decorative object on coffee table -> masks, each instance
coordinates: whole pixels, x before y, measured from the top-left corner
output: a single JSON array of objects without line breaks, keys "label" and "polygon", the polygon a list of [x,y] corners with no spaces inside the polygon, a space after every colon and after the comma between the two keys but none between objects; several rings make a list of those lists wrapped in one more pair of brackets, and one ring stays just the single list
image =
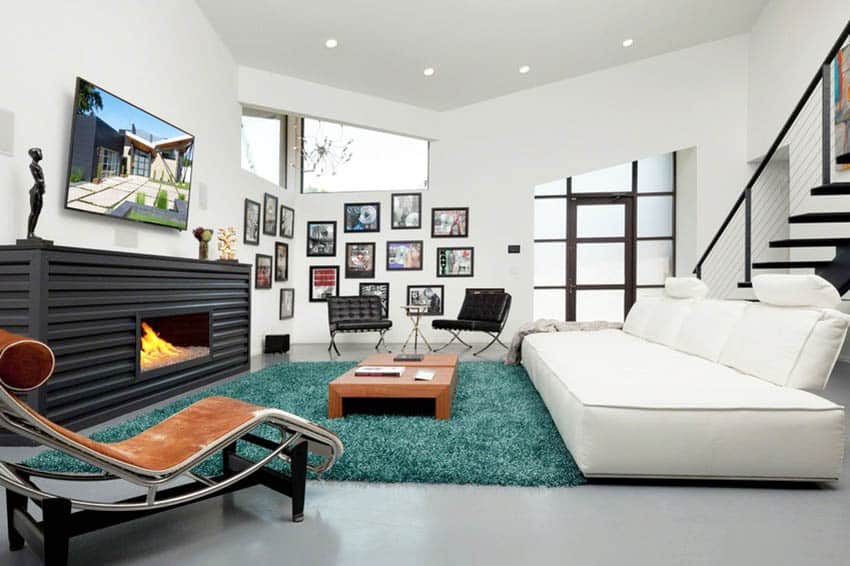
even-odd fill
[{"label": "decorative object on coffee table", "polygon": [[255,261],[255,289],[271,289],[272,285],[272,256],[263,254],[256,254]]},{"label": "decorative object on coffee table", "polygon": [[[427,354],[422,361],[412,362],[394,362],[392,354],[379,354],[368,357],[359,366],[403,366],[405,372],[399,377],[355,377],[356,367],[351,369],[333,381],[328,386],[328,418],[342,418],[345,412],[345,400],[351,398],[383,399],[388,406],[396,399],[434,399],[434,414],[436,419],[446,420],[451,418],[452,403],[456,388],[458,356],[454,354]],[[434,374],[428,381],[417,381],[416,374],[424,370]]]},{"label": "decorative object on coffee table", "polygon": [[250,245],[259,245],[260,237],[260,226],[261,208],[260,203],[246,198],[244,202],[244,226],[243,243]]},{"label": "decorative object on coffee table", "polygon": [[420,328],[421,320],[427,309],[423,306],[417,305],[405,305],[401,307],[412,323],[412,328],[405,341],[400,351],[404,353],[412,337],[414,341],[414,352],[418,352],[418,342],[420,338],[428,348],[430,352],[434,350],[425,337]]},{"label": "decorative object on coffee table", "polygon": [[34,183],[29,192],[30,213],[28,218],[27,237],[25,240],[18,240],[17,243],[27,243],[31,244],[35,243],[45,245],[52,245],[53,242],[37,236],[35,232],[39,217],[43,207],[43,198],[45,191],[45,179],[43,170],[40,164],[44,154],[40,148],[34,147],[27,150],[31,160],[29,167]]},{"label": "decorative object on coffee table", "polygon": [[423,316],[439,316],[444,314],[444,285],[409,285],[407,288],[407,305],[413,305],[420,306],[424,308]]},{"label": "decorative object on coffee table", "polygon": [[309,283],[310,287],[309,302],[325,302],[329,296],[337,296],[339,293],[339,266],[310,266],[309,270],[310,278]]},{"label": "decorative object on coffee table", "polygon": [[384,318],[388,316],[389,308],[390,284],[383,282],[378,283],[372,282],[361,282],[359,286],[359,294],[362,296],[366,296],[373,295],[381,298]]},{"label": "decorative object on coffee table", "polygon": [[199,250],[198,259],[203,260],[207,260],[209,255],[209,242],[212,238],[213,232],[211,229],[204,228],[199,226],[193,230],[193,234],[199,243]]},{"label": "decorative object on coffee table", "polygon": [[294,288],[284,288],[280,290],[280,305],[279,316],[280,320],[291,319],[294,315]]},{"label": "decorative object on coffee table", "polygon": [[387,242],[387,250],[386,267],[387,271],[422,270],[422,266],[423,240],[415,240],[413,241],[391,241]]},{"label": "decorative object on coffee table", "polygon": [[236,231],[235,227],[231,226],[226,228],[219,228],[217,239],[218,241],[219,261],[224,261],[233,262],[237,261],[235,249],[236,243]]},{"label": "decorative object on coffee table", "polygon": [[336,221],[311,221],[307,223],[307,257],[332,257],[336,255],[336,233],[337,225]]},{"label": "decorative object on coffee table", "polygon": [[274,280],[277,282],[283,282],[288,281],[288,244],[281,242],[275,242],[275,261]]},{"label": "decorative object on coffee table", "polygon": [[277,233],[278,223],[277,219],[278,207],[278,198],[275,196],[265,192],[263,203],[263,234],[275,236]]},{"label": "decorative object on coffee table", "polygon": [[465,207],[461,208],[432,208],[432,223],[431,236],[436,238],[463,237],[468,237],[469,221],[469,209]]},{"label": "decorative object on coffee table", "polygon": [[368,242],[364,243],[350,243],[346,244],[346,253],[345,276],[350,279],[359,278],[374,278],[375,274],[375,251],[376,247],[374,242]]},{"label": "decorative object on coffee table", "polygon": [[295,210],[285,205],[280,205],[280,226],[279,235],[282,237],[292,239],[294,236],[294,220]]},{"label": "decorative object on coffee table", "polygon": [[372,202],[370,203],[346,203],[344,206],[344,232],[380,232],[380,202]]},{"label": "decorative object on coffee table", "polygon": [[421,228],[421,201],[422,197],[421,193],[397,193],[391,195],[391,214],[392,218],[391,229],[417,229]]},{"label": "decorative object on coffee table", "polygon": [[437,277],[472,277],[474,273],[474,248],[470,247],[447,247],[445,248],[437,248]]}]

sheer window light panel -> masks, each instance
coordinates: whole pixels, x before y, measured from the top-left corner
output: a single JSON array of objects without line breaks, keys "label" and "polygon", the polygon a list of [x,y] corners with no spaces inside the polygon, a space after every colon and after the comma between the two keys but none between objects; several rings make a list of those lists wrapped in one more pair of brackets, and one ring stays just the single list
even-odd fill
[{"label": "sheer window light panel", "polygon": [[619,204],[611,205],[581,205],[576,207],[576,234],[578,238],[589,237],[624,237],[625,231],[625,205]]},{"label": "sheer window light panel", "polygon": [[566,199],[535,199],[534,206],[534,239],[566,239],[566,210],[567,204]]},{"label": "sheer window light panel", "polygon": [[561,320],[562,321],[566,319],[566,289],[535,289],[533,293],[533,318],[536,320],[541,318]]},{"label": "sheer window light panel", "polygon": [[558,285],[562,286],[566,285],[566,243],[538,243],[534,243],[534,286],[551,286]]},{"label": "sheer window light panel", "polygon": [[632,190],[632,163],[627,163],[611,167],[586,173],[572,177],[572,193],[578,193],[605,192],[623,192]]}]

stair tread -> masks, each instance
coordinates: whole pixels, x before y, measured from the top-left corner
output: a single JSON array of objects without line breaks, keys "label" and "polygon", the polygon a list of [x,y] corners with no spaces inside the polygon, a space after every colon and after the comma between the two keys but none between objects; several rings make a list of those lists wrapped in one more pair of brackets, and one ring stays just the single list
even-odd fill
[{"label": "stair tread", "polygon": [[774,261],[754,262],[751,267],[758,269],[771,269],[794,268],[821,268],[830,265],[831,261],[800,260],[796,261]]},{"label": "stair tread", "polygon": [[791,238],[771,241],[768,247],[775,248],[802,247],[825,247],[846,246],[850,245],[850,238]]},{"label": "stair tread", "polygon": [[837,182],[821,185],[811,189],[811,195],[815,196],[834,195],[850,195],[850,182]]},{"label": "stair tread", "polygon": [[737,285],[738,288],[752,288],[752,282],[739,282]]},{"label": "stair tread", "polygon": [[789,216],[789,223],[803,223],[850,222],[850,212],[816,212]]}]

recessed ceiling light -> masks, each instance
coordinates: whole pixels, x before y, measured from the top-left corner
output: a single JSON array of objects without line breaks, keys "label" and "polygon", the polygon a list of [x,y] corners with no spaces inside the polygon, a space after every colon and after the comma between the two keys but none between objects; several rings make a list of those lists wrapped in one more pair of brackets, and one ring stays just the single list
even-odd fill
[{"label": "recessed ceiling light", "polygon": [[527,74],[531,69],[529,65],[524,65],[520,67],[519,68],[519,73],[522,74]]},{"label": "recessed ceiling light", "polygon": [[435,69],[432,67],[428,67],[423,70],[423,74],[428,77],[433,76],[435,73]]},{"label": "recessed ceiling light", "polygon": [[338,42],[335,38],[330,38],[326,40],[325,45],[327,48],[332,49],[337,47],[338,46]]},{"label": "recessed ceiling light", "polygon": [[631,38],[627,38],[622,42],[622,46],[627,48],[632,46],[634,44],[634,40]]}]

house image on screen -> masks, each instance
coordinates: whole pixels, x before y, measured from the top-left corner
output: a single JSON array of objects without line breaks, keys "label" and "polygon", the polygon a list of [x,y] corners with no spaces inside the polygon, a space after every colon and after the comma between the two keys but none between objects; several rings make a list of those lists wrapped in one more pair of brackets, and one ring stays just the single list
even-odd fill
[{"label": "house image on screen", "polygon": [[162,139],[133,126],[127,129],[116,130],[97,115],[77,114],[73,137],[68,195],[68,207],[85,211],[146,221],[184,229],[188,220],[188,203],[191,180],[193,136],[186,134]]}]

